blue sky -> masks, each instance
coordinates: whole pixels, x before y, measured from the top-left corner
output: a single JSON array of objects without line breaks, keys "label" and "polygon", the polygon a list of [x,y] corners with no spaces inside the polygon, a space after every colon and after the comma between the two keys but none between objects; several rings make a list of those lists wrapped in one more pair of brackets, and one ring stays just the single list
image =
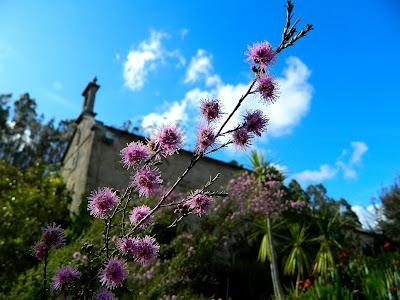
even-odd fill
[{"label": "blue sky", "polygon": [[[86,1],[0,1],[0,92],[11,92],[16,96],[27,91],[38,101],[38,110],[57,119],[76,118],[80,112],[82,101],[80,94],[88,82],[96,75],[101,86],[97,96],[95,109],[99,120],[111,125],[119,125],[128,118],[148,125],[167,117],[169,121],[180,119],[189,132],[187,139],[189,145],[192,140],[196,124],[196,101],[204,95],[221,97],[228,108],[250,80],[251,73],[243,55],[248,45],[256,41],[269,40],[274,47],[279,44],[285,16],[284,1],[198,1],[194,2],[168,1],[116,1],[112,2]],[[400,110],[399,82],[400,24],[400,5],[395,0],[339,1],[295,1],[295,16],[301,16],[303,25],[307,22],[313,23],[315,29],[310,35],[282,53],[272,71],[281,83],[281,97],[275,105],[267,108],[271,115],[271,126],[268,134],[254,145],[257,149],[265,151],[267,158],[278,164],[286,167],[288,176],[297,178],[305,184],[323,181],[331,196],[345,198],[354,205],[367,206],[383,185],[389,184],[400,172],[400,128],[398,115]],[[226,161],[234,159],[247,164],[246,155],[229,150],[215,156]]]}]

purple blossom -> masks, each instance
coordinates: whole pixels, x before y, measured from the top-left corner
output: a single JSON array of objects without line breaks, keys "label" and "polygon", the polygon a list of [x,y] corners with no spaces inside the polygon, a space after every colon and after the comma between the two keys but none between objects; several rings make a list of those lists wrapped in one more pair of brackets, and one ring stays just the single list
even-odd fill
[{"label": "purple blossom", "polygon": [[110,258],[107,262],[104,267],[101,271],[100,274],[100,281],[102,285],[110,289],[113,289],[117,287],[122,285],[123,281],[127,278],[128,273],[126,269],[125,262],[124,260],[120,260],[116,258]]},{"label": "purple blossom", "polygon": [[34,246],[34,250],[36,258],[40,261],[42,261],[44,258],[46,254],[46,246],[44,242],[42,241],[38,241]]},{"label": "purple blossom", "polygon": [[207,150],[210,147],[215,143],[215,134],[212,127],[208,126],[204,126],[206,127],[200,127],[198,134],[197,149],[200,152]]},{"label": "purple blossom", "polygon": [[161,148],[161,151],[163,155],[168,156],[166,155],[171,155],[178,151],[180,149],[182,142],[182,134],[180,130],[175,126],[170,125],[166,125],[162,127],[161,127],[156,134],[154,140],[157,146]]},{"label": "purple blossom", "polygon": [[141,142],[137,142],[132,142],[122,149],[120,153],[125,167],[129,169],[129,168],[139,164],[149,159],[151,156],[149,149]]},{"label": "purple blossom", "polygon": [[53,283],[52,285],[53,289],[59,291],[66,288],[68,286],[72,285],[81,275],[81,273],[75,270],[70,266],[64,266],[57,272],[53,278]]},{"label": "purple blossom", "polygon": [[210,122],[217,119],[221,116],[221,105],[218,99],[207,99],[207,100],[203,100],[201,103],[200,109],[201,113],[208,122]]},{"label": "purple blossom", "polygon": [[270,75],[266,74],[265,74],[257,79],[258,85],[256,91],[260,94],[262,99],[267,103],[274,103],[277,97],[277,85],[275,81]]},{"label": "purple blossom", "polygon": [[147,197],[152,193],[153,193],[162,181],[159,170],[156,168],[151,168],[148,166],[144,166],[135,173],[137,174],[134,175],[132,184],[138,192],[140,196],[144,196]]},{"label": "purple blossom", "polygon": [[95,300],[113,300],[115,299],[115,295],[110,291],[106,290],[101,290],[97,292],[95,296]]},{"label": "purple blossom", "polygon": [[261,110],[256,110],[251,112],[247,112],[244,118],[245,120],[244,126],[248,132],[250,132],[254,133],[259,136],[261,136],[262,132],[265,130],[268,123],[268,118],[264,116],[264,115]]},{"label": "purple blossom", "polygon": [[208,195],[201,193],[191,196],[185,203],[185,205],[189,207],[191,209],[200,217],[206,213],[210,206],[212,201],[212,197]]},{"label": "purple blossom", "polygon": [[[131,213],[130,218],[131,223],[135,225],[138,223],[146,216],[150,213],[150,208],[147,206],[143,205],[143,206],[133,208],[133,209]],[[149,217],[145,219],[139,227],[142,229],[146,229],[145,228],[152,223],[152,219],[150,215]]]},{"label": "purple blossom", "polygon": [[118,240],[117,245],[118,248],[121,253],[125,255],[132,256],[132,257],[135,255],[137,247],[137,239],[136,239],[129,237],[125,237],[127,238],[122,238]]},{"label": "purple blossom", "polygon": [[154,238],[151,237],[147,235],[145,237],[139,238],[136,239],[137,246],[135,250],[135,255],[134,257],[136,262],[142,264],[142,265],[146,265],[156,257],[159,250],[159,245]]},{"label": "purple blossom", "polygon": [[249,58],[248,59],[252,61],[254,64],[258,64],[262,67],[264,67],[273,62],[274,62],[275,58],[275,52],[271,45],[267,42],[265,41],[260,43],[256,43],[251,46],[249,46],[248,51],[246,54]]},{"label": "purple blossom", "polygon": [[96,191],[92,192],[89,198],[88,209],[91,215],[97,218],[101,219],[105,219],[112,211],[116,206],[118,202],[118,197],[116,196],[116,192],[114,192],[109,188],[101,188]]},{"label": "purple blossom", "polygon": [[232,133],[233,141],[235,145],[243,149],[244,148],[249,144],[252,137],[252,136],[247,130],[247,129],[242,127],[236,130]]},{"label": "purple blossom", "polygon": [[249,172],[244,172],[239,176],[231,181],[228,186],[227,191],[230,196],[229,200],[232,207],[232,211],[238,215],[242,215],[248,213],[256,213],[264,215],[269,215],[278,214],[288,209],[289,204],[284,191],[282,182],[276,179],[274,175],[270,173],[266,174],[264,182],[260,182],[255,175]]},{"label": "purple blossom", "polygon": [[51,249],[49,248],[55,249],[59,247],[64,244],[65,240],[64,235],[64,231],[60,226],[53,223],[42,229],[43,241],[47,249]]},{"label": "purple blossom", "polygon": [[291,208],[296,209],[300,209],[304,207],[305,205],[306,204],[302,201],[295,201],[291,200],[290,203]]}]

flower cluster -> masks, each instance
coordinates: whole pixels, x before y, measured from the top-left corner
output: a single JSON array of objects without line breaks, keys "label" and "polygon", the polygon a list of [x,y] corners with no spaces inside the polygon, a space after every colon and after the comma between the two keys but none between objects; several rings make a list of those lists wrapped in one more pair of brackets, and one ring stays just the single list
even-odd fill
[{"label": "flower cluster", "polygon": [[198,152],[203,152],[207,150],[209,148],[215,143],[216,135],[215,135],[213,127],[209,126],[203,126],[199,128],[198,135],[197,147],[196,148]]},{"label": "flower cluster", "polygon": [[158,169],[154,167],[144,166],[136,172],[132,179],[132,184],[138,192],[140,196],[145,197],[147,197],[154,192],[159,185],[162,181],[159,170]]},{"label": "flower cluster", "polygon": [[101,219],[105,219],[113,211],[117,204],[119,200],[117,196],[115,190],[114,192],[109,188],[101,188],[94,192],[90,195],[88,205],[88,209],[91,215],[97,218]]},{"label": "flower cluster", "polygon": [[206,100],[202,100],[201,103],[200,110],[202,115],[205,119],[207,122],[211,122],[220,118],[222,114],[221,107],[221,105],[218,99],[208,99]]},{"label": "flower cluster", "polygon": [[47,249],[54,249],[58,248],[65,243],[64,232],[64,231],[60,226],[53,223],[42,229],[42,239],[44,244]]},{"label": "flower cluster", "polygon": [[266,41],[265,42],[261,42],[253,44],[253,45],[248,48],[248,52],[246,52],[247,57],[248,55],[248,60],[250,60],[253,64],[258,65],[261,67],[265,67],[274,62],[275,60],[275,52],[271,45]]},{"label": "flower cluster", "polygon": [[303,201],[296,201],[290,200],[290,204],[291,208],[298,210],[302,209],[305,205],[305,202]]},{"label": "flower cluster", "polygon": [[33,248],[34,253],[36,257],[39,261],[42,261],[48,253],[49,250],[58,248],[65,243],[64,230],[60,226],[53,223],[42,229],[42,239],[35,244]]},{"label": "flower cluster", "polygon": [[182,133],[176,126],[166,125],[159,128],[154,138],[155,143],[156,145],[160,150],[162,155],[166,156],[171,155],[175,153],[180,149],[182,142]]},{"label": "flower cluster", "polygon": [[129,169],[130,167],[134,167],[151,158],[151,153],[149,149],[141,142],[133,142],[129,144],[128,143],[127,147],[123,148],[120,153],[121,155],[122,161],[125,167]]},{"label": "flower cluster", "polygon": [[[276,51],[268,42],[256,43],[249,47],[246,54],[256,76],[245,94],[240,98],[232,110],[222,122],[224,114],[220,100],[213,98],[201,100],[200,112],[205,122],[198,127],[196,148],[189,165],[170,188],[162,187],[161,171],[156,167],[162,163],[166,157],[179,152],[183,142],[183,133],[176,125],[164,125],[157,129],[152,137],[145,143],[141,141],[133,141],[120,151],[121,163],[131,173],[130,182],[124,193],[105,187],[92,192],[88,199],[88,211],[93,217],[104,220],[105,225],[103,239],[104,245],[94,259],[89,255],[95,252],[95,247],[86,243],[81,249],[87,256],[77,252],[72,255],[75,262],[81,262],[91,270],[95,270],[97,276],[90,279],[90,284],[98,276],[99,282],[105,289],[98,290],[91,298],[99,300],[108,300],[116,298],[110,290],[122,286],[128,275],[127,261],[135,262],[143,266],[147,265],[157,257],[160,247],[154,237],[136,231],[141,230],[152,230],[153,215],[162,207],[177,207],[174,211],[178,215],[170,227],[174,226],[184,217],[190,214],[195,214],[201,217],[208,212],[213,201],[212,196],[221,196],[221,193],[213,193],[206,190],[218,178],[219,174],[183,200],[173,199],[176,188],[200,159],[206,155],[232,144],[244,150],[256,136],[261,136],[268,124],[268,119],[261,110],[252,110],[245,113],[241,122],[232,125],[233,115],[239,111],[243,101],[250,95],[258,93],[264,103],[270,104],[276,101],[278,94],[277,82],[269,72],[269,68],[276,60],[276,55],[283,49],[293,44],[295,40],[287,40],[287,33],[285,30],[283,41]],[[272,174],[265,175],[264,181],[257,180],[254,174],[245,172],[227,187],[232,197],[239,200],[236,204],[239,209],[234,213],[239,214],[243,208],[253,211],[270,215],[281,212],[288,207],[281,181],[276,179]],[[64,244],[64,230],[53,224],[43,229],[43,239],[35,244],[34,251],[38,260],[45,260],[44,274],[46,274],[48,251]],[[63,292],[76,283],[78,279],[87,277],[69,266],[64,266],[55,274],[52,285],[54,290]],[[129,222],[125,221],[131,194],[136,191],[139,197],[149,197],[163,190],[162,195],[157,195],[157,203],[153,208],[143,205],[132,208],[129,216]],[[120,234],[111,238],[110,235],[116,234],[115,227],[117,222],[114,218],[117,214],[121,223]],[[89,264],[102,257],[107,257],[99,269]],[[192,247],[188,247],[188,256],[194,255],[196,249]],[[291,203],[292,208],[301,208],[300,203]],[[177,299],[175,295],[167,298]]]},{"label": "flower cluster", "polygon": [[95,300],[113,300],[115,299],[115,295],[110,291],[106,290],[101,290],[97,292],[95,296]]},{"label": "flower cluster", "polygon": [[[143,206],[145,205],[138,207],[136,207],[134,208],[131,213],[130,218],[131,223],[134,225],[138,224],[143,218],[150,214],[150,208],[147,206]],[[143,221],[139,227],[142,229],[144,229],[153,222],[151,216],[149,216]]]},{"label": "flower cluster", "polygon": [[277,97],[277,86],[275,81],[272,76],[268,74],[264,74],[259,77],[258,80],[257,92],[259,93],[262,99],[266,103],[274,103]]},{"label": "flower cluster", "polygon": [[205,214],[208,210],[212,202],[212,197],[203,193],[195,193],[194,195],[190,196],[188,200],[185,202],[185,206],[189,207],[192,210],[200,217]]},{"label": "flower cluster", "polygon": [[155,239],[147,235],[141,238],[132,238],[128,237],[120,239],[117,244],[118,244],[118,248],[121,253],[132,258],[136,262],[142,265],[146,265],[150,262],[156,257],[159,250],[159,246]]},{"label": "flower cluster", "polygon": [[240,213],[245,213],[250,212],[271,215],[280,213],[288,209],[289,203],[286,197],[282,182],[276,179],[274,175],[270,173],[266,174],[265,181],[259,181],[253,173],[245,172],[238,177],[232,180],[228,186],[228,191],[231,200],[237,208],[234,210]]},{"label": "flower cluster", "polygon": [[110,289],[113,289],[117,287],[122,285],[125,279],[127,278],[128,272],[126,268],[126,262],[123,260],[112,257],[105,264],[103,269],[101,270],[100,275],[100,281],[102,285]]},{"label": "flower cluster", "polygon": [[244,127],[247,131],[255,134],[259,136],[261,136],[262,132],[265,130],[268,123],[268,118],[263,115],[262,111],[258,110],[254,110],[256,111],[248,111],[244,117]]},{"label": "flower cluster", "polygon": [[276,100],[277,96],[277,84],[273,77],[268,73],[268,68],[271,64],[275,62],[276,58],[275,51],[269,43],[265,41],[266,42],[256,43],[249,47],[248,51],[246,54],[257,72],[257,91],[260,95],[263,100],[267,103],[272,103]]},{"label": "flower cluster", "polygon": [[64,266],[56,273],[53,279],[53,283],[52,286],[54,290],[60,291],[72,285],[75,281],[79,279],[81,275],[81,273],[75,270],[70,266]]}]

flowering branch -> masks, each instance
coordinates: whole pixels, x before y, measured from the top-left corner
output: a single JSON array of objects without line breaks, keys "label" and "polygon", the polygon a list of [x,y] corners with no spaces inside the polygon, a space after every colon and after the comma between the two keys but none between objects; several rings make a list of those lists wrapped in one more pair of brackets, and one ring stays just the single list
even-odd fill
[{"label": "flowering branch", "polygon": [[[100,284],[109,290],[101,290],[95,294],[95,299],[113,299],[113,294],[109,291],[123,285],[128,273],[125,258],[145,266],[158,255],[159,246],[154,237],[140,233],[133,236],[138,230],[145,230],[152,222],[152,216],[162,207],[176,207],[175,213],[180,214],[167,228],[174,227],[191,213],[201,216],[207,213],[214,197],[227,195],[226,193],[205,191],[219,179],[220,173],[204,184],[201,189],[196,190],[182,200],[165,204],[167,200],[200,159],[232,144],[244,150],[256,136],[261,136],[268,126],[268,119],[261,110],[247,111],[243,117],[243,121],[227,130],[227,126],[249,95],[258,94],[262,102],[269,105],[277,100],[277,82],[269,72],[269,68],[281,51],[293,44],[312,30],[312,25],[308,24],[297,33],[298,18],[292,25],[293,2],[289,0],[287,4],[287,16],[280,45],[275,49],[267,42],[257,43],[249,47],[247,54],[254,73],[254,78],[243,95],[239,99],[234,107],[216,131],[216,122],[225,114],[218,99],[201,100],[200,111],[207,124],[199,128],[196,148],[187,167],[152,208],[144,205],[133,208],[129,216],[130,229],[126,228],[126,215],[133,191],[140,197],[150,197],[163,181],[157,165],[161,163],[163,158],[178,152],[181,147],[183,133],[175,126],[167,125],[160,127],[152,138],[145,143],[133,141],[120,151],[124,167],[132,173],[131,181],[121,198],[117,191],[107,188],[100,188],[89,196],[88,211],[93,217],[104,220],[104,246],[95,260],[105,260],[101,269],[95,268]],[[48,251],[64,243],[59,227],[52,225],[43,230],[43,241],[35,245],[36,256],[41,260],[45,258],[45,272],[44,285],[47,285],[46,272]],[[68,265],[56,272],[53,282],[54,291],[62,291],[74,284],[81,274]],[[114,219],[121,212],[120,235],[116,242],[116,248],[110,249],[110,234]],[[228,136],[227,141],[220,144],[218,139]],[[276,293],[277,298],[281,298],[282,293]],[[90,284],[95,280],[91,277]]]},{"label": "flowering branch", "polygon": [[293,37],[293,35],[297,32],[297,28],[296,27],[299,21],[300,21],[299,17],[294,23],[292,27],[291,24],[291,20],[293,16],[292,14],[294,6],[292,1],[288,0],[287,3],[287,11],[286,22],[282,36],[282,39],[280,44],[275,52],[275,54],[279,54],[282,50],[293,45],[295,42],[301,38],[306,36],[308,32],[312,30],[313,29],[313,25],[311,24],[307,24],[297,35]]},{"label": "flowering branch", "polygon": [[210,177],[209,181],[199,190],[194,193],[188,198],[186,198],[178,202],[175,202],[161,205],[161,207],[176,206],[185,202],[202,193],[216,181],[217,181],[220,176],[220,173],[219,173],[213,178]]}]

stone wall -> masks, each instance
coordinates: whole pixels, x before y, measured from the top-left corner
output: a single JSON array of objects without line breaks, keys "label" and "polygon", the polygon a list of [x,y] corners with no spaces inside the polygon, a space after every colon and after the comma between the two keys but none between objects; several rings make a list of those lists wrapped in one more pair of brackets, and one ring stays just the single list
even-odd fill
[{"label": "stone wall", "polygon": [[[71,207],[72,211],[77,212],[81,201],[81,195],[85,192],[89,192],[100,187],[111,187],[122,190],[128,185],[131,175],[127,170],[122,167],[119,154],[121,149],[132,141],[143,140],[143,137],[135,135],[107,126],[93,118],[86,117],[81,120],[65,157],[63,174],[67,183],[67,187],[73,192],[73,203]],[[242,168],[209,158],[202,158],[183,180],[177,190],[188,190],[197,188],[201,186],[209,180],[210,176],[214,177],[218,173],[222,173],[219,179],[213,187],[213,189],[220,189],[226,187],[227,182]],[[177,178],[187,167],[193,153],[181,150],[179,155],[170,156],[160,167],[163,176],[164,184],[173,183]]]}]

